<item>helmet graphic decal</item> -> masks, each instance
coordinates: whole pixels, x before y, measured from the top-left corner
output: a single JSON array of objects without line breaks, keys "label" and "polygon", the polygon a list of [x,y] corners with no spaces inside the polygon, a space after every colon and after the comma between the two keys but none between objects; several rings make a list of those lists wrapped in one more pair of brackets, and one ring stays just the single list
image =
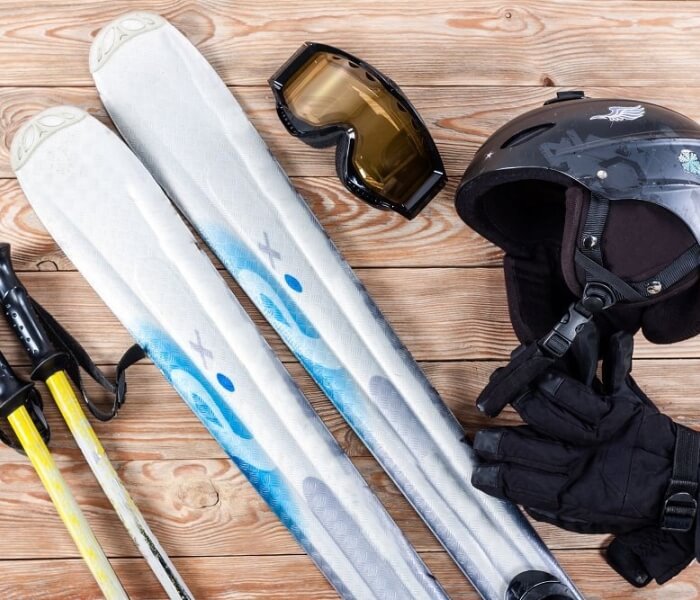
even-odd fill
[{"label": "helmet graphic decal", "polygon": [[700,175],[700,161],[696,153],[692,151],[687,149],[683,149],[679,154],[678,158],[684,170],[689,173],[697,175]]},{"label": "helmet graphic decal", "polygon": [[645,108],[641,105],[631,107],[615,106],[609,107],[609,113],[607,114],[590,116],[590,120],[607,120],[611,122],[632,121],[640,118],[645,115]]}]

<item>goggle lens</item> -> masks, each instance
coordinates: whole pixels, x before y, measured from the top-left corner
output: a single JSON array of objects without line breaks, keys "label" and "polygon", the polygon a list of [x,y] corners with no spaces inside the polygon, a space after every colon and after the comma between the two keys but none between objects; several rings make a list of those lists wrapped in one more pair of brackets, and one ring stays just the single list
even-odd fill
[{"label": "goggle lens", "polygon": [[352,160],[355,169],[368,187],[392,204],[403,205],[413,197],[433,172],[434,168],[422,123],[415,120],[408,109],[395,97],[365,68],[348,59],[329,52],[320,51],[314,54],[287,82],[282,93],[289,109],[295,116],[310,125],[318,127],[339,126],[352,130],[354,137]]}]

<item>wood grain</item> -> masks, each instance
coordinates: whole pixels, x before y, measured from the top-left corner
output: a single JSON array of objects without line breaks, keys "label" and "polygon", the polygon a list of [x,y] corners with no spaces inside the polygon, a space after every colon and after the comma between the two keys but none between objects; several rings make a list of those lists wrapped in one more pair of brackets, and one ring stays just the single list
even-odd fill
[{"label": "wood grain", "polygon": [[[495,268],[393,268],[356,269],[357,274],[407,347],[418,360],[460,360],[503,359],[518,345],[507,312],[502,270]],[[69,332],[82,342],[95,361],[102,364],[116,364],[124,351],[133,343],[132,339],[78,272],[26,272],[23,277],[24,283],[35,299],[47,308]],[[700,358],[700,337],[672,345],[653,345],[639,337],[636,356],[650,358]],[[284,362],[292,360],[291,354],[229,276],[225,274],[226,279],[258,327]],[[21,365],[27,362],[12,333],[4,322],[0,322],[0,346],[13,364]]]},{"label": "wood grain", "polygon": [[[171,556],[242,556],[251,554],[252,547],[257,555],[298,554],[303,551],[230,460],[222,458],[151,461],[130,460],[124,463],[116,463],[119,473],[150,526]],[[5,539],[18,539],[3,552],[3,560],[41,558],[75,558],[79,556],[69,536],[62,526],[54,508],[28,462],[14,457],[0,465],[0,534]],[[85,464],[80,461],[60,461],[60,467],[108,556],[138,558],[139,554]],[[354,458],[355,464],[415,547],[424,552],[441,553],[441,547],[379,466],[370,458]],[[607,536],[577,535],[546,525],[535,525],[552,549],[586,549],[606,543]]]},{"label": "wood grain", "polygon": [[[378,267],[383,266],[494,266],[500,264],[502,253],[462,223],[453,207],[454,193],[459,179],[476,149],[497,127],[524,111],[540,105],[554,94],[554,90],[538,88],[499,87],[416,88],[411,90],[412,98],[430,125],[452,177],[446,189],[412,222],[397,215],[372,209],[347,192],[335,175],[333,150],[313,150],[285,132],[276,115],[270,93],[264,88],[235,88],[236,94],[277,157],[352,266]],[[94,89],[58,88],[0,88],[0,239],[11,242],[18,269],[60,270],[73,268],[34,215],[15,180],[1,180],[12,177],[8,155],[9,144],[21,123],[38,111],[57,104],[68,103],[82,107],[105,122],[110,123]],[[632,94],[628,88],[589,88],[589,95],[601,97],[628,97],[666,105],[700,120],[700,95],[688,95],[680,88],[636,88]]]},{"label": "wood grain", "polygon": [[[479,392],[516,343],[506,309],[500,252],[465,226],[454,213],[453,198],[458,181],[477,148],[499,126],[564,89],[584,89],[592,97],[629,98],[659,103],[700,120],[700,82],[693,77],[700,52],[700,1],[591,0],[583,4],[562,0],[488,0],[452,1],[292,0],[264,3],[247,0],[110,0],[0,0],[0,240],[12,243],[15,262],[30,292],[56,316],[109,372],[131,339],[49,236],[28,205],[7,163],[9,143],[22,122],[41,109],[61,103],[77,104],[110,125],[87,70],[88,47],[101,25],[129,9],[152,10],[164,14],[198,46],[226,81],[283,166],[431,380],[470,435],[488,424],[518,424],[517,414],[508,409],[495,421],[486,420],[473,406]],[[198,599],[327,599],[337,597],[322,576],[152,364],[145,363],[131,369],[129,400],[115,421],[94,426],[133,496]],[[349,194],[335,177],[333,150],[314,150],[288,135],[278,121],[265,79],[306,39],[332,43],[370,61],[403,86],[426,121],[443,156],[451,182],[420,216],[411,222],[369,208]],[[26,459],[0,446],[0,538],[5,542],[0,560],[0,598],[26,600],[81,600],[100,596]],[[476,600],[472,589],[364,447],[229,277],[230,284],[330,429],[454,599]],[[164,598],[98,487],[42,385],[53,433],[52,450],[134,600]],[[536,528],[589,599],[691,599],[700,596],[698,566],[692,566],[666,586],[637,590],[626,585],[607,567],[600,553],[607,536],[580,536],[536,523]],[[700,339],[665,347],[639,342],[634,376],[664,412],[691,427],[700,429]],[[24,374],[27,362],[5,324],[0,321],[0,348]]]},{"label": "wood grain", "polygon": [[[435,88],[420,86],[406,91],[427,123],[443,158],[449,176],[453,178],[453,187],[442,192],[439,197],[451,199],[456,185],[477,149],[496,129],[524,112],[540,106],[563,88],[474,86]],[[253,87],[233,87],[232,91],[287,173],[294,177],[335,177],[334,149],[313,149],[287,133],[276,114],[272,94],[266,86],[258,85]],[[0,88],[0,177],[12,177],[7,150],[15,133],[25,120],[39,111],[58,104],[73,104],[87,111],[107,124],[110,122],[94,88],[56,88],[50,87]],[[638,88],[615,87],[587,87],[586,92],[590,97],[609,98],[628,98],[660,104],[679,111],[692,118],[700,120],[700,96],[695,88],[643,86]],[[420,216],[431,215],[432,204]],[[355,205],[362,206],[361,201],[354,199]],[[384,214],[372,209],[375,216]],[[329,208],[338,208],[327,201]]]},{"label": "wood grain", "polygon": [[[130,379],[130,398],[115,422],[93,424],[129,490],[168,552],[177,556],[244,555],[254,546],[259,554],[299,553],[294,541],[171,388],[155,374],[153,366],[138,366]],[[4,447],[0,452],[0,539],[13,538],[18,530],[23,533],[3,554],[5,559],[76,557],[76,551],[28,462]],[[49,399],[46,412],[53,431],[52,452],[110,556],[136,556],[134,548],[83,461],[53,403]],[[437,544],[410,507],[333,408],[296,365],[291,371],[317,410],[414,545],[422,551],[439,551]],[[684,389],[700,387],[700,361],[680,361],[683,369],[678,371],[678,361],[639,361],[634,375],[662,410],[689,427],[700,428],[700,408],[694,399],[683,395]],[[482,426],[516,424],[518,419],[511,410],[495,421],[485,420],[474,408],[474,399],[497,363],[428,363],[423,366],[443,398],[471,434]],[[535,524],[546,542],[554,549],[591,548],[605,542],[605,536],[584,536],[568,533],[546,525]],[[667,375],[670,368],[677,370],[677,377],[669,382]],[[45,540],[40,547],[35,543],[38,538]]]},{"label": "wood grain", "polygon": [[[463,224],[455,213],[452,200],[453,186],[430,205],[429,214],[408,222],[400,216],[373,209],[349,195],[336,177],[296,177],[293,182],[322,221],[346,259],[352,266],[467,266],[500,265],[501,252]],[[0,179],[0,239],[12,244],[13,261],[17,270],[33,270],[50,271],[75,269],[45,229],[31,208],[15,179]]]},{"label": "wood grain", "polygon": [[[583,3],[550,0],[504,3],[498,0],[476,0],[461,5],[445,0],[417,3],[406,0],[378,3],[371,0],[353,0],[352,5],[325,0],[285,0],[269,3],[241,0],[234,3],[221,0],[141,0],[137,9],[160,12],[182,30],[201,50],[228,83],[259,84],[269,77],[300,44],[309,39],[337,45],[376,65],[401,84],[453,86],[468,83],[483,85],[614,85],[623,80],[627,85],[686,84],[690,66],[696,64],[700,43],[694,32],[700,22],[699,2],[593,0]],[[46,0],[32,2],[0,1],[0,85],[90,85],[86,58],[91,40],[101,27],[115,17],[136,7],[128,0],[113,0],[107,3],[94,0]]]},{"label": "wood grain", "polygon": [[[129,398],[114,422],[102,423],[93,419],[94,427],[111,458],[118,461],[142,460],[205,460],[226,458],[222,450],[153,365],[138,365],[129,370]],[[633,374],[641,386],[662,410],[687,426],[700,429],[700,407],[695,390],[700,390],[700,360],[637,360]],[[494,424],[509,425],[520,421],[511,410],[507,410],[495,421],[485,418],[475,407],[475,399],[494,369],[504,363],[479,361],[459,362],[422,362],[422,367],[431,382],[470,435],[480,428]],[[290,363],[288,368],[302,390],[346,452],[353,457],[366,457],[370,454],[298,363]],[[80,454],[45,388],[39,385],[46,402],[46,413],[53,432],[51,448],[58,462],[80,460]],[[10,449],[0,445],[0,461],[16,461],[17,455]],[[101,397],[96,391],[92,396],[96,402]]]},{"label": "wood grain", "polygon": [[[175,563],[197,597],[210,600],[330,600],[338,597],[306,556],[266,556],[263,561],[259,556],[229,557],[176,558]],[[8,600],[96,600],[101,597],[82,563],[77,560],[58,559],[53,560],[1,561],[0,594]],[[587,600],[629,600],[634,597],[649,600],[695,600],[700,592],[697,565],[690,567],[670,583],[660,587],[653,584],[643,590],[638,590],[623,582],[609,569],[598,552],[589,550],[572,552],[560,551],[555,553],[562,565],[579,584]],[[165,596],[141,561],[130,559],[111,560],[133,600],[165,600]],[[426,554],[423,558],[451,596],[460,600],[478,600],[477,595],[445,554]]]}]

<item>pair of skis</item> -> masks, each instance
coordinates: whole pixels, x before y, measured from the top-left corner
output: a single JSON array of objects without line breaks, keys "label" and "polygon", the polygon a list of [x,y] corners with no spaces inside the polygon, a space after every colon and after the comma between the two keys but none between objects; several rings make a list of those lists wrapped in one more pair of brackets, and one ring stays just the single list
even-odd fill
[{"label": "pair of skis", "polygon": [[343,415],[438,538],[483,598],[583,598],[515,507],[481,494],[468,484],[475,459],[459,425],[401,343],[280,168],[234,98],[209,64],[178,31],[156,14],[129,13],[103,28],[91,48],[90,65],[100,96],[134,156],[115,135],[82,111],[69,107],[50,108],[28,122],[13,140],[12,159],[17,176],[34,209],[62,248],[283,521],[344,598],[445,598],[441,589],[320,421],[195,241],[161,188],[192,224]]}]

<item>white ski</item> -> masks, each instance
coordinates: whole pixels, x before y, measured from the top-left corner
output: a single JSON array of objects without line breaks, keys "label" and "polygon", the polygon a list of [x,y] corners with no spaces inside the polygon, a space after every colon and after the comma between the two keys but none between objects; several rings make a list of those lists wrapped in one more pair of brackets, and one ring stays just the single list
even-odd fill
[{"label": "white ski", "polygon": [[284,523],[344,598],[444,600],[445,594],[308,403],[217,272],[150,174],[115,134],[80,109],[59,106],[40,113],[22,127],[11,144],[13,166],[22,187],[38,215],[57,242]]},{"label": "white ski", "polygon": [[242,110],[216,72],[189,41],[161,17],[148,13],[130,13],[109,24],[99,33],[91,48],[90,65],[100,96],[120,132],[151,173],[262,312],[386,470],[482,596],[488,599],[519,598],[533,586],[545,582],[563,598],[583,598],[517,508],[473,489],[469,482],[475,458],[461,427],[434,390],[293,187]]}]

